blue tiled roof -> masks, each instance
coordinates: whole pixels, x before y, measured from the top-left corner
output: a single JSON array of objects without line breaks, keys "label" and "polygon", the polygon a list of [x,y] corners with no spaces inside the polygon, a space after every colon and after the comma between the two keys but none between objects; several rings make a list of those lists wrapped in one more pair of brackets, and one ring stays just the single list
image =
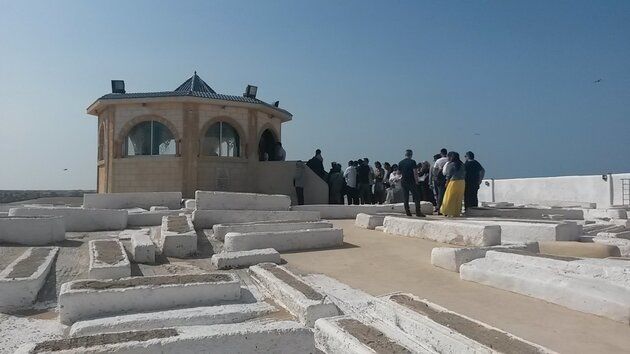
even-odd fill
[{"label": "blue tiled roof", "polygon": [[107,94],[99,98],[99,100],[131,99],[142,98],[179,97],[194,97],[230,101],[257,104],[263,105],[290,115],[288,111],[274,106],[258,99],[248,97],[218,94],[206,83],[198,76],[195,71],[194,75],[183,83],[173,91],[150,92],[138,93],[113,93]]}]

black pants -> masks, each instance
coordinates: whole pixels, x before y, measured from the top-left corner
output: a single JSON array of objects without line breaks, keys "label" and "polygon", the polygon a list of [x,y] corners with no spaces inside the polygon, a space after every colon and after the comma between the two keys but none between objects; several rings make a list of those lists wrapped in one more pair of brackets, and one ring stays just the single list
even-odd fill
[{"label": "black pants", "polygon": [[355,204],[353,205],[357,205],[359,204],[358,199],[358,194],[357,189],[349,186],[347,186],[346,191],[348,205]]},{"label": "black pants", "polygon": [[304,205],[304,191],[303,187],[295,187],[296,193],[297,195],[298,205]]},{"label": "black pants", "polygon": [[473,183],[471,184],[466,183],[465,187],[464,200],[464,204],[466,209],[472,207],[478,207],[478,195],[479,185]]},{"label": "black pants", "polygon": [[447,184],[436,181],[435,186],[437,194],[437,198],[436,202],[437,206],[437,210],[439,211],[441,207],[446,189],[446,185]]},{"label": "black pants", "polygon": [[360,203],[363,204],[371,204],[371,198],[370,194],[371,190],[370,185],[366,183],[362,183],[360,184],[359,185],[359,193]]},{"label": "black pants", "polygon": [[411,192],[415,206],[415,211],[417,215],[421,215],[420,202],[420,197],[419,192],[417,186],[414,182],[404,182],[401,184],[403,195],[403,201],[405,210],[408,215],[410,213],[409,198],[409,193]]}]

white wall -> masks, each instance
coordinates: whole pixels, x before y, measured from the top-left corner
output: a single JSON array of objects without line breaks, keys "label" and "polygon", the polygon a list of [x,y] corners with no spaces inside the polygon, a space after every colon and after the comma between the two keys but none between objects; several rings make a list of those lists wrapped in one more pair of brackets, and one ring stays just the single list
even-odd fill
[{"label": "white wall", "polygon": [[548,177],[534,178],[508,179],[484,180],[479,190],[479,201],[485,201],[525,203],[530,202],[547,201],[595,202],[598,208],[604,208],[611,205],[611,186],[613,194],[613,205],[622,205],[622,184],[621,179],[630,179],[630,173],[608,175],[608,181],[603,180],[601,175]]}]

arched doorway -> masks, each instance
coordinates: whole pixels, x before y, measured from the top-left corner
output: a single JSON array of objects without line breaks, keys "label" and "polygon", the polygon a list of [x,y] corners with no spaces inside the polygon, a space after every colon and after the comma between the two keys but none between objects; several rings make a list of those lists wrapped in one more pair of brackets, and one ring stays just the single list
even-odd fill
[{"label": "arched doorway", "polygon": [[262,134],[259,143],[259,161],[263,161],[267,160],[272,161],[276,160],[275,152],[277,140],[273,132],[268,129],[265,129]]}]

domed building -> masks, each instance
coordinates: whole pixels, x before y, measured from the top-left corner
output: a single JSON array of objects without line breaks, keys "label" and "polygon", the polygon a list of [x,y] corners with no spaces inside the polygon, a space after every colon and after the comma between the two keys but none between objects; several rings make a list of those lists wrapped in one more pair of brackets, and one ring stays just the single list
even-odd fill
[{"label": "domed building", "polygon": [[[101,97],[88,107],[87,113],[98,117],[98,160],[97,189],[99,193],[158,191],[181,191],[185,197],[194,197],[194,190],[217,190],[249,192],[294,194],[292,182],[296,162],[276,161],[276,144],[281,141],[282,124],[292,120],[292,114],[279,107],[279,102],[269,104],[256,98],[257,87],[249,85],[242,97],[217,93],[196,73],[172,91],[136,93],[125,93],[123,81],[112,81],[112,92]],[[324,192],[321,182],[308,170],[307,180],[319,194]],[[313,202],[322,202],[321,197],[307,193],[306,198]]]}]

